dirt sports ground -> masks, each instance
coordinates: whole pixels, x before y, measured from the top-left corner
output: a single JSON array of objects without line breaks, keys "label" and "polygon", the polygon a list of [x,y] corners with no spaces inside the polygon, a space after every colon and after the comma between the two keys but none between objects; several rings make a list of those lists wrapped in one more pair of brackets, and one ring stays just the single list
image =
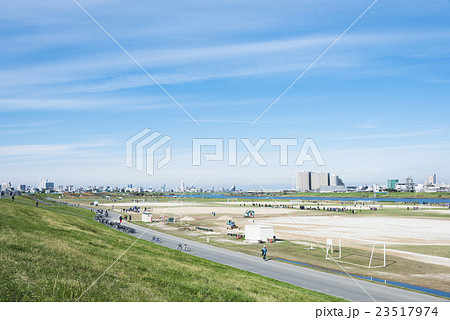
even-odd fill
[{"label": "dirt sports ground", "polygon": [[[273,227],[277,242],[267,242],[270,257],[305,263],[332,270],[340,270],[344,268],[349,273],[407,283],[450,292],[450,210],[447,204],[420,205],[401,203],[330,201],[275,201],[270,199],[259,201],[238,201],[232,198],[221,201],[210,199],[172,199],[168,200],[130,199],[116,201],[98,200],[98,208],[112,210],[127,216],[131,215],[132,222],[182,237],[250,254],[259,254],[261,244],[247,241],[239,236],[244,234],[245,225],[255,224]],[[338,260],[340,266],[334,261],[325,259],[326,241],[331,237],[336,245],[338,237],[356,238],[361,240],[342,240],[342,258]],[[383,242],[386,247],[386,266],[383,267],[383,244],[377,244],[374,250],[372,265],[377,268],[369,268],[353,264],[368,265],[373,245],[365,240]],[[152,214],[153,223],[141,223],[141,216],[144,211]],[[230,231],[225,224],[231,219],[239,227]],[[245,210],[253,210],[255,214],[254,218],[244,217]],[[86,204],[87,200],[75,202]]]}]

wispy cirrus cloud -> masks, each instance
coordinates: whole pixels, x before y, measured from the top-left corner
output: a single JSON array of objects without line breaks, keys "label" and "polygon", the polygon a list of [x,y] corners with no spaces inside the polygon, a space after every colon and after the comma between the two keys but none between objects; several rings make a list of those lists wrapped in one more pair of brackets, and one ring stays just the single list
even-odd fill
[{"label": "wispy cirrus cloud", "polygon": [[449,131],[448,129],[434,129],[432,130],[421,131],[411,132],[396,133],[386,134],[364,135],[358,135],[355,131],[355,135],[351,136],[341,137],[332,137],[329,139],[334,140],[355,140],[378,139],[387,139],[406,138],[431,135],[438,133],[441,133]]},{"label": "wispy cirrus cloud", "polygon": [[[314,56],[334,39],[335,35],[318,35],[287,39],[191,48],[183,46],[169,49],[143,49],[133,50],[133,54],[155,77],[161,84],[179,84],[220,79],[238,78],[297,72],[305,68]],[[109,51],[83,54],[76,58],[37,63],[27,62],[23,65],[3,66],[0,78],[0,94],[15,93],[21,92],[19,88],[25,88],[29,91],[38,91],[47,88],[60,93],[77,92],[106,92],[154,85],[131,61],[119,51]],[[367,60],[372,56],[379,58],[384,55],[401,54],[413,54],[413,47],[406,51],[404,46],[419,41],[443,43],[442,41],[450,40],[450,31],[443,30],[439,32],[423,32],[415,33],[411,31],[392,33],[362,33],[349,35],[336,47],[337,53],[330,52],[330,58],[324,59],[315,68],[329,70],[334,73],[336,69],[347,70],[346,74],[370,77],[370,72],[379,77],[380,69],[376,68],[372,71],[366,67],[364,75],[358,71],[355,67],[367,64]],[[433,51],[434,55],[450,54],[444,46],[440,45]],[[396,72],[412,72],[398,67],[385,70],[389,73]]]},{"label": "wispy cirrus cloud", "polygon": [[60,156],[68,156],[83,153],[90,152],[99,148],[104,148],[118,145],[109,139],[99,139],[95,141],[87,141],[83,143],[65,144],[41,144],[7,145],[0,146],[0,158],[15,157],[20,157],[43,156],[47,157]]},{"label": "wispy cirrus cloud", "polygon": [[[77,96],[61,98],[61,97],[54,98],[48,97],[43,97],[38,95],[18,99],[8,98],[0,99],[0,112],[32,111],[45,110],[49,111],[54,110],[66,111],[77,110],[86,112],[100,110],[107,110],[111,111],[116,110],[155,109],[166,108],[171,106],[167,101],[163,101],[159,98],[145,97],[78,97]],[[43,124],[50,124],[55,122],[44,121]],[[14,123],[8,125],[14,127]],[[32,127],[38,124],[31,124]]]}]

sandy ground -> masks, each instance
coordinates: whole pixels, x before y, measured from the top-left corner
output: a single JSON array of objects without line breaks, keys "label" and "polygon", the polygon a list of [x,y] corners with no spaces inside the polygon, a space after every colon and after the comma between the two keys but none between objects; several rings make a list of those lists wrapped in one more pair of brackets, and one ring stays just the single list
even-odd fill
[{"label": "sandy ground", "polygon": [[431,260],[433,264],[443,265],[442,266],[450,267],[450,258],[432,256],[423,254],[416,253],[397,250],[390,249],[386,249],[386,253],[395,255],[409,259],[420,261],[426,263],[430,263]]},{"label": "sandy ground", "polygon": [[[273,226],[275,232],[280,238],[291,239],[301,239],[323,243],[329,238],[342,236],[367,240],[384,241],[386,245],[393,244],[405,244],[412,245],[416,244],[439,245],[450,245],[450,220],[418,219],[413,218],[379,217],[311,216],[313,217],[277,217],[273,218],[259,219],[258,223]],[[387,253],[408,259],[450,267],[450,259],[441,257],[397,250],[387,249]]]},{"label": "sandy ground", "polygon": [[[246,210],[255,210],[255,223],[273,226],[277,237],[293,240],[310,240],[305,237],[306,232],[315,239],[325,242],[326,238],[343,236],[359,238],[370,240],[383,241],[390,244],[431,244],[450,245],[450,220],[436,219],[426,219],[389,216],[363,216],[357,215],[353,216],[337,215],[333,216],[323,215],[324,211],[317,211],[317,215],[299,215],[307,212],[293,209],[245,206],[237,207],[235,203],[230,203],[230,206],[220,206],[184,204],[178,203],[147,202],[138,204],[142,208],[152,208],[152,214],[156,217],[161,215],[171,217],[176,213],[186,217],[199,217],[204,216],[211,217],[211,213],[215,212],[218,219],[233,218],[241,224],[249,224],[248,219],[243,219],[243,215]],[[115,212],[123,208],[128,208],[137,204],[131,203],[105,203],[104,207],[108,208],[114,204]],[[140,214],[133,214],[133,218],[138,218]],[[218,220],[218,224],[223,223]]]},{"label": "sandy ground", "polygon": [[[273,226],[275,233],[278,237],[293,240],[309,240],[306,233],[318,241],[325,242],[326,238],[343,236],[359,238],[370,240],[383,241],[389,244],[432,244],[450,245],[450,220],[434,219],[425,219],[388,216],[362,216],[358,215],[352,216],[337,215],[333,216],[320,216],[325,212],[317,211],[317,215],[300,216],[299,214],[306,212],[293,209],[245,206],[240,207],[232,206],[213,206],[203,205],[197,206],[168,203],[147,203],[139,205],[143,207],[152,208],[152,214],[156,217],[161,215],[171,217],[176,213],[186,217],[197,217],[206,216],[211,217],[211,213],[215,212],[218,219],[224,219],[233,218],[241,224],[249,224],[248,219],[243,219],[243,215],[246,210],[255,210],[255,223]],[[133,203],[115,205],[116,212],[121,208],[130,207]],[[138,218],[139,214],[133,214],[133,218]],[[106,208],[112,204],[104,204]]]},{"label": "sandy ground", "polygon": [[[104,203],[102,208],[111,208],[113,204],[116,211],[134,206],[152,208],[152,214],[156,217],[160,216],[173,217],[175,213],[180,214],[186,221],[201,218],[212,218],[211,222],[217,225],[216,230],[225,229],[224,220],[233,219],[242,231],[245,225],[253,222],[259,224],[273,226],[275,235],[279,238],[289,240],[325,243],[327,238],[335,238],[341,236],[370,240],[386,242],[387,245],[398,245],[402,244],[415,245],[450,245],[450,220],[436,219],[428,219],[388,216],[363,216],[359,215],[351,216],[340,215],[330,216],[321,215],[324,211],[317,211],[317,215],[299,215],[307,212],[292,209],[251,206],[251,202],[218,202],[216,206],[212,203],[194,203],[190,202],[184,203],[175,200],[170,202],[122,203]],[[450,267],[450,259],[397,250],[388,250],[390,254],[406,258]],[[242,218],[245,210],[254,210],[256,214],[254,219]],[[321,203],[319,207],[336,207],[337,204],[329,203],[325,204]],[[433,212],[449,213],[450,210],[440,209],[433,209]],[[384,205],[383,208],[395,209],[398,205]],[[140,220],[140,214],[132,214],[134,220]],[[423,211],[431,211],[429,207],[423,207]],[[371,206],[364,206],[361,210],[367,210]],[[215,219],[211,215],[212,211],[216,213]],[[398,207],[404,209],[405,205]]]},{"label": "sandy ground", "polygon": [[107,207],[122,208],[127,208],[134,207],[136,206],[141,208],[148,207],[181,207],[186,206],[193,207],[197,206],[197,203],[193,202],[184,202],[173,200],[175,201],[163,202],[122,202],[104,203],[100,203],[97,205],[104,207],[109,208]]},{"label": "sandy ground", "polygon": [[[278,215],[286,215],[287,211],[289,214],[298,212],[298,210],[278,208],[265,208],[245,206],[240,207],[226,206],[211,206],[187,204],[182,205],[179,203],[158,203],[148,204],[150,203],[142,204],[115,204],[114,208],[117,212],[118,209],[134,207],[136,205],[142,209],[146,208],[148,209],[152,208],[152,213],[157,216],[162,214],[164,215],[171,216],[175,213],[192,216],[203,215],[211,215],[213,211],[217,214],[227,214],[232,216],[234,215],[239,217],[243,215],[246,210],[254,210],[258,216],[271,215],[273,214]],[[111,208],[113,204],[104,204],[103,208]]]},{"label": "sandy ground", "polygon": [[380,217],[372,216],[368,217],[336,216],[298,216],[294,217],[280,217],[259,219],[258,223],[267,225],[271,225],[280,233],[280,237],[293,238],[301,238],[305,239],[306,232],[315,239],[320,239],[324,242],[326,238],[345,236],[370,240],[383,241],[390,244],[443,244],[450,245],[450,220],[418,219],[414,218],[392,217]]},{"label": "sandy ground", "polygon": [[[214,211],[217,213],[223,213],[225,207],[227,213],[240,214],[246,210],[254,210],[261,214],[283,214],[295,212],[291,210],[299,210],[300,203],[291,204],[287,202],[279,202],[275,203],[271,201],[259,202],[262,204],[270,204],[274,206],[281,205],[294,205],[293,209],[264,207],[264,206],[259,207],[257,202],[246,201],[236,202],[211,202],[207,203],[201,202],[186,202],[174,200],[166,202],[117,202],[113,203],[107,202],[97,204],[101,207],[106,208],[128,208],[137,206],[142,210],[145,208],[152,208],[154,209],[163,208],[163,211],[155,211],[162,212],[166,211],[170,213],[176,212],[180,210],[179,208],[197,208],[194,210],[186,209],[181,212],[188,214],[208,214]],[[397,209],[401,209],[406,210],[408,206],[411,210],[413,206],[399,205],[374,204],[358,205],[342,205],[338,203],[328,202],[320,202],[319,204],[306,201],[300,204],[308,208],[316,208],[318,205],[321,209],[326,208],[342,208],[366,211],[372,208]],[[430,212],[450,215],[450,210],[445,208],[433,207],[423,205],[416,211],[423,212]],[[252,206],[253,202],[257,206]]]}]

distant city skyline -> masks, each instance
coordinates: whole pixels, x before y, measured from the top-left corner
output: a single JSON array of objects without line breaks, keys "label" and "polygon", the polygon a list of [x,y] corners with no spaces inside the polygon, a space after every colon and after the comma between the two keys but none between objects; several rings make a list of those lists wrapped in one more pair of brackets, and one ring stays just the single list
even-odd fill
[{"label": "distant city skyline", "polygon": [[[450,183],[443,181],[438,181],[437,174],[430,174],[423,182],[416,180],[411,176],[404,179],[388,178],[386,183],[368,182],[361,184],[351,184],[345,185],[344,181],[336,173],[322,172],[299,171],[294,173],[291,186],[282,186],[278,188],[270,188],[264,187],[265,190],[319,191],[324,192],[337,192],[357,190],[363,191],[365,187],[376,188],[396,189],[403,192],[410,177],[417,187],[421,186],[429,191],[438,191],[429,187],[437,186],[435,187],[443,186],[450,187]],[[14,183],[10,181],[0,181],[0,190],[4,191],[12,188],[19,191],[28,191],[32,188],[43,190],[62,191],[75,191],[79,189],[109,189],[111,190],[124,189],[130,190],[138,188],[142,188],[143,190],[166,191],[172,190],[182,192],[192,189],[192,188],[204,191],[210,190],[217,191],[221,190],[239,191],[258,190],[262,187],[231,185],[228,186],[223,184],[209,185],[194,184],[192,185],[185,185],[184,180],[180,180],[179,184],[168,185],[164,184],[160,185],[146,185],[129,183],[125,184],[97,184],[87,183],[78,185],[57,183],[47,178],[41,179],[36,183]]]},{"label": "distant city skyline", "polygon": [[[185,185],[224,186],[252,189],[263,187],[267,189],[292,188],[294,172],[303,171],[337,173],[347,185],[386,184],[388,179],[404,179],[411,175],[417,183],[427,181],[430,174],[436,173],[439,181],[450,182],[450,136],[449,117],[450,51],[449,1],[379,1],[331,47],[338,38],[374,1],[261,1],[249,3],[235,0],[220,3],[206,1],[147,4],[144,0],[104,2],[78,1],[102,27],[104,31],[74,2],[29,1],[18,0],[4,3],[0,15],[1,38],[0,59],[0,181],[11,181],[15,184],[36,184],[44,176],[59,185],[103,185],[180,186],[181,176]],[[224,161],[213,161],[197,166],[192,165],[192,138],[248,139],[254,144],[261,138],[313,139],[325,162],[325,167],[308,160],[301,166],[294,165],[298,148],[291,147],[287,165],[278,165],[278,148],[267,143],[260,149],[269,165],[257,166],[254,159],[247,165],[241,165],[247,154],[242,145],[237,146],[237,165],[227,165],[229,144],[225,144]],[[146,127],[170,137],[171,161],[152,176],[128,167],[126,161],[126,141]],[[299,81],[290,87],[306,71]]]}]

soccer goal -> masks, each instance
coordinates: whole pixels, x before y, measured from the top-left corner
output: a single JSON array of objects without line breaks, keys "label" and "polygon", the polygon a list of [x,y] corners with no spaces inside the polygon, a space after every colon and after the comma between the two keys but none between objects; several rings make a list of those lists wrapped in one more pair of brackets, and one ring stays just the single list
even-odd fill
[{"label": "soccer goal", "polygon": [[174,223],[177,223],[177,221],[179,222],[180,226],[189,226],[190,224],[188,219],[183,219],[181,214],[177,213],[174,213],[173,220]]},{"label": "soccer goal", "polygon": [[385,242],[362,239],[346,237],[341,237],[337,238],[328,238],[326,244],[326,260],[334,260],[341,263],[344,263],[367,268],[378,268],[386,266],[386,247]]}]

